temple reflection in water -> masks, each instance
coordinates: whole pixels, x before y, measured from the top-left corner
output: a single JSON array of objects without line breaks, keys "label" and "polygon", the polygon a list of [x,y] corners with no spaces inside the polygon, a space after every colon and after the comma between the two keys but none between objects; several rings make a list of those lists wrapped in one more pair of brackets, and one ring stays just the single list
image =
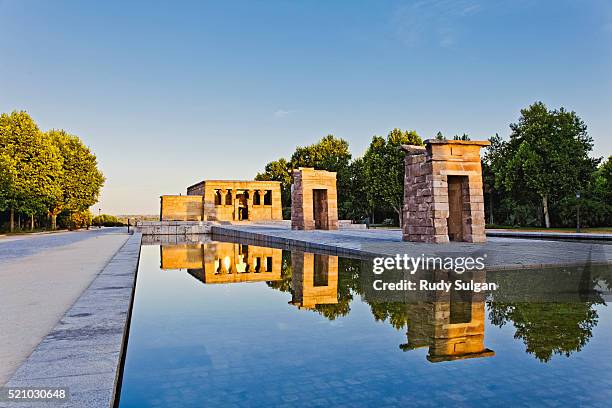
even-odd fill
[{"label": "temple reflection in water", "polygon": [[[490,357],[496,353],[486,348],[484,342],[485,320],[485,300],[482,292],[478,293],[471,291],[456,291],[453,286],[450,291],[434,291],[427,293],[430,301],[411,303],[406,303],[407,343],[400,346],[405,351],[423,347],[429,347],[427,359],[432,362],[450,361],[469,358]],[[473,273],[467,273],[464,280],[485,283],[485,271]],[[457,279],[447,272],[437,271],[433,273],[435,281],[443,280],[447,281]]]},{"label": "temple reflection in water", "polygon": [[338,257],[334,256],[309,253],[294,250],[291,254],[292,276],[292,300],[289,302],[299,308],[314,309],[317,305],[338,304]]},{"label": "temple reflection in water", "polygon": [[281,270],[282,250],[271,248],[222,242],[197,244],[184,244],[161,246],[161,269],[187,269],[190,274],[206,284],[236,283],[242,282],[272,281],[281,279]]},{"label": "temple reflection in water", "polygon": [[[209,242],[166,245],[161,245],[161,270],[184,269],[191,275],[205,284],[224,284],[266,281],[273,288],[291,293],[290,304],[300,309],[314,310],[331,319],[348,314],[349,307],[342,308],[350,302],[352,292],[363,292],[360,287],[360,279],[344,282],[345,287],[341,287],[339,279],[339,258],[335,256],[298,251],[287,253],[280,249],[224,242]],[[403,323],[398,328],[407,326],[407,343],[399,346],[404,351],[428,347],[427,359],[431,362],[450,361],[462,359],[494,356],[494,352],[485,347],[484,340],[485,316],[485,303],[483,293],[452,290],[448,292],[442,290],[419,293],[415,298],[405,297],[401,302],[381,300],[365,299],[371,306],[373,314],[391,304],[400,316],[395,318]],[[465,275],[465,279],[485,283],[485,271]],[[435,281],[452,280],[448,273],[439,271],[428,278]],[[334,306],[338,309],[334,315]]]}]

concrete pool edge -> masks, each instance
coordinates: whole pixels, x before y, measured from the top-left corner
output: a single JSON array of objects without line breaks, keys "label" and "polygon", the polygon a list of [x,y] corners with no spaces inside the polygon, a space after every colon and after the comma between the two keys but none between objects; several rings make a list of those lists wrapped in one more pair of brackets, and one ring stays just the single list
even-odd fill
[{"label": "concrete pool edge", "polygon": [[[291,248],[301,250],[315,252],[319,251],[339,256],[362,258],[370,258],[380,256],[390,256],[385,251],[379,250],[385,246],[381,244],[377,249],[373,244],[367,250],[352,242],[345,243],[331,242],[318,242],[300,237],[293,238],[276,234],[269,231],[260,231],[245,229],[235,225],[213,225],[211,229],[212,236],[222,237],[226,239],[246,241],[253,245],[271,245],[285,249]],[[487,265],[487,270],[492,271],[531,269],[543,269],[563,267],[581,267],[587,264],[593,266],[612,266],[612,261],[608,255],[605,260],[580,260],[560,259],[553,262],[540,261],[542,260],[523,262],[509,262]]]},{"label": "concrete pool edge", "polygon": [[[120,378],[121,362],[129,329],[129,321],[134,292],[141,247],[142,234],[136,233],[129,238],[55,326],[11,377],[5,387],[54,387],[67,388],[70,396],[66,401],[58,401],[32,402],[30,407],[113,407],[117,385]],[[1,407],[24,407],[22,402],[2,402]]]},{"label": "concrete pool edge", "polygon": [[597,241],[612,241],[612,233],[587,233],[565,232],[530,231],[517,231],[493,229],[494,230],[487,230],[485,234],[489,237],[502,237],[525,238],[527,239],[532,238],[570,240]]}]

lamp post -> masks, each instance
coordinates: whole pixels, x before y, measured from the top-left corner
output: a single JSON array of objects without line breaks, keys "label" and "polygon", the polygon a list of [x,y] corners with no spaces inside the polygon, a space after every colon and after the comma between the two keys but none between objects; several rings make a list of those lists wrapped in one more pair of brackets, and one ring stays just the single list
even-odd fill
[{"label": "lamp post", "polygon": [[98,211],[99,215],[98,213],[98,227],[101,228],[101,210],[99,207]]},{"label": "lamp post", "polygon": [[577,191],[576,193],[577,205],[577,225],[576,232],[579,233],[580,233],[580,201],[579,201],[581,196],[580,191]]}]

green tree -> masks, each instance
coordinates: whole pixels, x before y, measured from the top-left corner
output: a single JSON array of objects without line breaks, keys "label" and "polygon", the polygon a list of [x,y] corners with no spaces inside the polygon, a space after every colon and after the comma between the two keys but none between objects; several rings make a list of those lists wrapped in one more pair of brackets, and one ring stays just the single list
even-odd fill
[{"label": "green tree", "polygon": [[589,182],[582,186],[581,192],[581,196],[578,200],[575,195],[569,195],[560,201],[557,207],[558,217],[559,224],[563,226],[575,226],[577,222],[577,215],[578,207],[580,207],[580,224],[585,227],[594,226],[607,226],[612,225],[612,164],[610,156],[605,162],[603,162],[591,176]]},{"label": "green tree", "polygon": [[61,152],[63,173],[60,181],[61,187],[61,193],[52,204],[50,211],[52,219],[52,229],[56,227],[56,215],[63,211],[76,212],[84,211],[98,201],[99,194],[105,180],[104,176],[98,168],[96,156],[82,142],[77,136],[71,135],[63,130],[50,130],[46,135]]},{"label": "green tree", "polygon": [[90,211],[87,209],[82,211],[68,212],[64,212],[59,215],[57,223],[61,228],[76,229],[85,228],[89,229],[92,224],[93,219]]},{"label": "green tree", "polygon": [[255,180],[273,180],[281,182],[281,188],[282,202],[284,209],[289,210],[291,203],[292,170],[300,167],[312,167],[316,169],[337,172],[337,183],[339,215],[341,218],[347,216],[346,204],[349,199],[351,176],[349,168],[351,157],[348,144],[345,140],[336,138],[332,135],[328,135],[312,145],[297,147],[290,160],[282,158],[266,164],[264,172],[256,174]]},{"label": "green tree", "polygon": [[125,224],[115,216],[106,214],[101,214],[101,215],[93,217],[89,225],[102,226],[111,227],[124,226]]},{"label": "green tree", "polygon": [[495,175],[492,169],[493,165],[492,163],[499,157],[500,147],[503,142],[499,135],[497,134],[489,139],[490,145],[485,149],[485,153],[482,162],[483,187],[485,196],[485,203],[488,205],[484,208],[488,216],[489,224],[494,224],[494,202],[495,180]]},{"label": "green tree", "polygon": [[348,217],[345,210],[350,193],[349,189],[350,181],[350,175],[349,166],[351,158],[348,141],[340,138],[337,138],[330,134],[324,137],[318,142],[308,146],[301,147],[297,147],[290,160],[290,168],[295,169],[302,167],[312,167],[316,169],[329,171],[337,173],[338,210],[340,219]]},{"label": "green tree", "polygon": [[551,226],[549,210],[551,201],[573,194],[585,184],[597,166],[598,160],[589,157],[593,144],[592,139],[587,133],[587,127],[575,112],[568,112],[564,108],[549,110],[542,102],[538,102],[521,111],[519,121],[510,125],[512,133],[503,151],[504,160],[496,170],[496,187],[504,186],[506,190],[517,192],[531,192],[537,194],[541,200],[546,228]]},{"label": "green tree", "polygon": [[364,159],[360,157],[352,161],[349,165],[349,179],[348,196],[345,202],[342,203],[343,211],[349,219],[358,220],[365,218],[369,214],[373,207],[373,203],[368,199],[368,183],[365,172],[365,164]]},{"label": "green tree", "polygon": [[604,203],[612,204],[612,156],[609,156],[606,161],[602,163],[594,174],[594,185],[595,193],[601,201],[606,202]]},{"label": "green tree", "polygon": [[404,182],[405,166],[404,161],[405,155],[399,147],[404,144],[413,145],[423,145],[423,142],[415,131],[403,131],[399,129],[393,129],[388,135],[386,139],[379,136],[374,136],[369,147],[366,152],[363,159],[368,188],[368,199],[374,203],[381,203],[383,207],[391,208],[397,214],[400,226],[402,225],[402,212],[404,189]]},{"label": "green tree", "polygon": [[10,211],[10,230],[14,231],[14,215],[16,211],[32,215],[45,210],[51,202],[56,201],[61,194],[61,186],[60,181],[63,174],[59,150],[50,140],[41,133],[38,127],[29,115],[24,111],[15,111],[9,114],[4,113],[0,115],[0,209]]},{"label": "green tree", "polygon": [[468,141],[472,139],[465,133],[464,132],[461,136],[457,135],[454,136],[453,139],[454,140]]},{"label": "green tree", "polygon": [[282,207],[285,209],[291,207],[291,183],[292,179],[289,164],[284,157],[265,165],[264,172],[256,174],[255,180],[264,181],[281,181],[281,197]]}]

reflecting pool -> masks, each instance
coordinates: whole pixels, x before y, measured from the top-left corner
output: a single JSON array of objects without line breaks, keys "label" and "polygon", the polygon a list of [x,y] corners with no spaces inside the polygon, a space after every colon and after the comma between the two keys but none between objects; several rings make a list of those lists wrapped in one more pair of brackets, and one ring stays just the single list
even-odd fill
[{"label": "reflecting pool", "polygon": [[390,271],[375,276],[370,261],[227,242],[210,242],[167,245],[144,245],[142,249],[119,401],[119,407],[300,406],[421,406],[562,405],[608,406],[612,393],[612,315],[607,305],[612,279],[610,267],[565,268],[542,270],[471,272],[451,277],[448,272],[435,271],[418,276],[433,282],[448,279],[497,284],[497,290],[476,292],[472,290],[378,291],[372,287],[376,279],[393,282],[418,278]]}]

